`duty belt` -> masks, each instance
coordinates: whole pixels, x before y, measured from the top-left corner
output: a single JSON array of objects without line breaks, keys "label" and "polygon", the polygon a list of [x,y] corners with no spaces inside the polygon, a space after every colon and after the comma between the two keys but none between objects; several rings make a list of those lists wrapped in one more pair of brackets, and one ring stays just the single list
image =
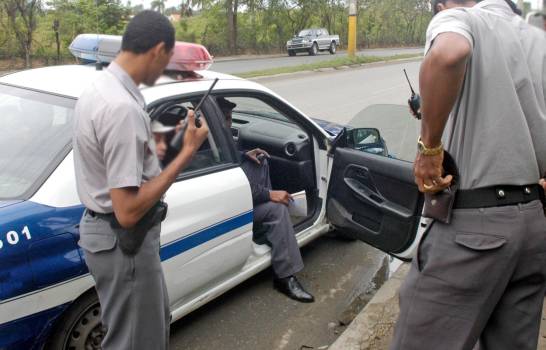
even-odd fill
[{"label": "duty belt", "polygon": [[537,200],[541,200],[545,204],[544,195],[544,190],[539,184],[534,185],[517,186],[509,185],[502,185],[476,189],[466,190],[457,190],[453,209],[483,208],[514,205],[526,203]]}]

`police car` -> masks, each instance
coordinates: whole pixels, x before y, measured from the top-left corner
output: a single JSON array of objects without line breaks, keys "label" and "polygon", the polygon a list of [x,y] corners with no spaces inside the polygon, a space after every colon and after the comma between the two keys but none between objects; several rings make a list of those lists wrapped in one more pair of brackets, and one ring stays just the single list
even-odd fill
[{"label": "police car", "polygon": [[[253,242],[253,210],[250,185],[239,165],[239,151],[261,147],[270,153],[271,178],[274,188],[305,195],[306,212],[293,220],[298,242],[302,246],[334,228],[403,259],[409,259],[424,228],[420,223],[422,199],[413,180],[411,163],[360,151],[353,145],[365,142],[359,138],[370,136],[370,129],[341,130],[335,138],[277,94],[255,82],[208,71],[212,58],[201,45],[177,42],[168,73],[153,87],[141,87],[151,118],[176,117],[182,107],[195,107],[216,77],[220,80],[201,108],[210,128],[210,136],[191,165],[181,174],[165,196],[170,209],[161,231],[161,257],[168,287],[173,322],[270,266],[270,251],[268,246]],[[44,67],[0,77],[0,349],[98,349],[103,335],[100,320],[100,306],[78,242],[78,225],[84,209],[76,193],[71,139],[75,102],[85,87],[104,71],[91,64]],[[109,63],[119,50],[119,38],[96,35],[82,35],[71,46],[72,52],[83,61]],[[220,96],[236,104],[231,131],[226,127],[224,117],[217,103]]]}]

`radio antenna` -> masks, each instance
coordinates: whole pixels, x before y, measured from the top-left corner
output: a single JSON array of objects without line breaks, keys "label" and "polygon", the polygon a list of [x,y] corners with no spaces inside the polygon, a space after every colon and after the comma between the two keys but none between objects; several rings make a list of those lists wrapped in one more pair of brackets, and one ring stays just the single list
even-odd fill
[{"label": "radio antenna", "polygon": [[410,87],[412,94],[415,94],[414,90],[407,74],[406,69],[403,69],[404,73]]}]

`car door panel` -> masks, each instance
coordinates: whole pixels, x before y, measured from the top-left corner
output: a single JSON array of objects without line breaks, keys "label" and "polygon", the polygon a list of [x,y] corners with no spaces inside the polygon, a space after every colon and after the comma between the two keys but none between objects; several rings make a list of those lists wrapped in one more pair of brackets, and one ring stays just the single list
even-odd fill
[{"label": "car door panel", "polygon": [[384,251],[395,254],[403,251],[412,243],[415,238],[422,208],[423,198],[414,182],[412,164],[399,160],[367,153],[347,148],[337,148],[334,153],[334,158],[328,193],[327,206],[327,212],[328,218],[333,225],[347,234],[370,244]]}]

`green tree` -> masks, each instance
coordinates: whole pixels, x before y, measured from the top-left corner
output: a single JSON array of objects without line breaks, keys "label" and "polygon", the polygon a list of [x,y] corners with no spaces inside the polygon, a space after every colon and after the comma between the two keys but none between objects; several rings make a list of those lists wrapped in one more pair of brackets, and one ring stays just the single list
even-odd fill
[{"label": "green tree", "polygon": [[9,27],[14,34],[17,42],[24,53],[25,61],[26,68],[31,68],[31,57],[34,33],[37,25],[37,17],[40,13],[42,4],[41,0],[2,0],[1,6],[3,7],[3,11],[6,15],[7,22]]}]

